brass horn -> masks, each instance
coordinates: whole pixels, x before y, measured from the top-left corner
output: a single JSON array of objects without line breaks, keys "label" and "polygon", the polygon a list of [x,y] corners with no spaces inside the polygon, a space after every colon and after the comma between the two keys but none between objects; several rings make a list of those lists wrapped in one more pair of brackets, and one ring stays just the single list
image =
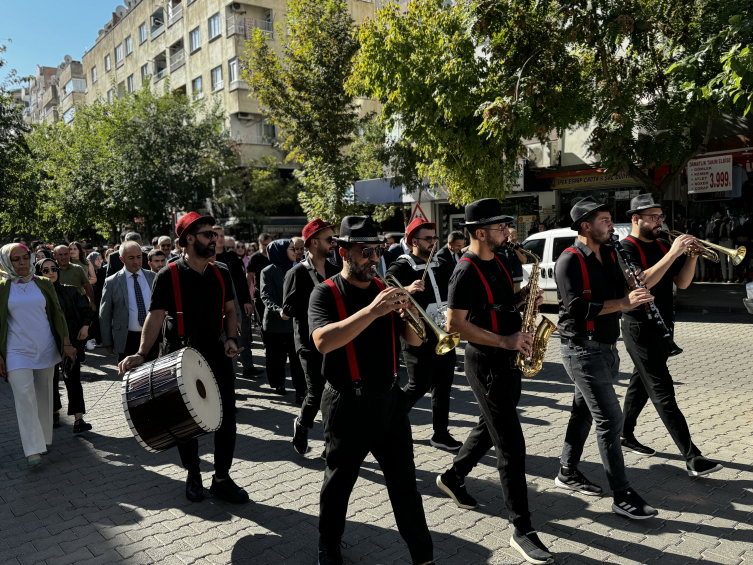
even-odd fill
[{"label": "brass horn", "polygon": [[[731,258],[734,266],[738,266],[743,260],[746,254],[746,248],[742,246],[735,250],[727,248],[710,242],[706,240],[702,240],[695,238],[696,246],[701,250],[701,256],[713,262],[719,263],[719,253],[725,254]],[[672,242],[678,237],[682,235],[687,235],[675,230],[667,231],[669,241]],[[690,251],[686,251],[685,254],[690,256]]]},{"label": "brass horn", "polygon": [[[435,349],[435,353],[439,355],[443,355],[450,352],[459,344],[460,336],[458,332],[450,333],[446,332],[439,327],[436,323],[424,310],[394,276],[390,275],[386,278],[379,274],[375,265],[373,269],[376,277],[387,287],[391,286],[402,289],[405,293],[408,299],[415,307],[418,310],[419,316],[437,337],[438,343]],[[427,339],[426,332],[420,322],[410,310],[406,310],[409,315],[408,322],[412,329],[424,343]]]}]

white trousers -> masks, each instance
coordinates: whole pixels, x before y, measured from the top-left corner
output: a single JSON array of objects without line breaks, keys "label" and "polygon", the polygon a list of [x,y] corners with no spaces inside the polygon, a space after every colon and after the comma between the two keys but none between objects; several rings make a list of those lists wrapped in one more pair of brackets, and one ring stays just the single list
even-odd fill
[{"label": "white trousers", "polygon": [[46,451],[46,444],[52,444],[53,382],[54,366],[43,369],[20,369],[8,371],[8,381],[12,387],[22,444],[25,455],[28,456]]}]

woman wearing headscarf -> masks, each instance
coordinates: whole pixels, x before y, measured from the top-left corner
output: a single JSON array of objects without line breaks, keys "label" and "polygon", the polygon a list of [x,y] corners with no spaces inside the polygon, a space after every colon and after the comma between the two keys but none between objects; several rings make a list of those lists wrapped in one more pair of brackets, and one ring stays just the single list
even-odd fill
[{"label": "woman wearing headscarf", "polygon": [[[94,296],[97,306],[101,303],[102,294],[106,276],[106,268],[103,268],[104,264],[104,260],[101,254],[97,251],[90,253],[87,257],[87,261],[95,268],[96,282],[93,286]],[[101,335],[98,315],[95,316],[89,331],[91,339],[86,344],[87,350],[92,350],[101,343]]]},{"label": "woman wearing headscarf", "polygon": [[53,257],[52,252],[47,249],[40,247],[38,248],[37,248],[35,252],[36,262],[40,261],[44,259],[49,258],[51,259]]},{"label": "woman wearing headscarf", "polygon": [[283,296],[283,283],[285,275],[293,266],[296,252],[290,239],[280,239],[272,242],[267,248],[267,254],[272,264],[261,270],[260,281],[260,296],[266,307],[263,324],[266,354],[266,370],[270,386],[277,394],[286,395],[285,382],[285,368],[286,358],[290,363],[291,376],[296,393],[296,403],[301,404],[306,394],[306,385],[303,370],[296,352],[293,335],[293,321],[282,312]]},{"label": "woman wearing headscarf", "polygon": [[[76,287],[61,284],[58,278],[58,263],[52,259],[46,259],[35,266],[35,275],[47,277],[52,283],[65,318],[71,343],[76,348],[77,354],[74,362],[63,362],[64,380],[68,394],[68,408],[67,415],[74,415],[74,422],[73,433],[80,433],[91,429],[91,425],[82,420],[85,409],[83,390],[80,378],[80,363],[90,326],[95,314],[90,307],[88,299],[77,291]],[[54,373],[53,386],[53,427],[59,427],[59,412],[62,407],[59,391],[59,377],[61,370],[60,365],[56,365]]]},{"label": "woman wearing headscarf", "polygon": [[12,387],[23,449],[30,467],[40,463],[42,454],[46,453],[52,441],[53,379],[54,368],[63,356],[75,361],[76,351],[69,338],[68,327],[54,287],[49,279],[35,276],[31,271],[30,251],[23,245],[15,243],[3,246],[0,250],[0,339],[0,374]]}]

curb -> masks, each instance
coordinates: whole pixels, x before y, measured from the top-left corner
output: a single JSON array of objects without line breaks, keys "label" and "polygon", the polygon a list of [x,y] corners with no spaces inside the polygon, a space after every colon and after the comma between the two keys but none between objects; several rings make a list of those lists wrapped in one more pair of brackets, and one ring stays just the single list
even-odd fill
[{"label": "curb", "polygon": [[689,305],[675,304],[675,311],[710,313],[748,313],[748,311],[745,307],[719,306]]}]

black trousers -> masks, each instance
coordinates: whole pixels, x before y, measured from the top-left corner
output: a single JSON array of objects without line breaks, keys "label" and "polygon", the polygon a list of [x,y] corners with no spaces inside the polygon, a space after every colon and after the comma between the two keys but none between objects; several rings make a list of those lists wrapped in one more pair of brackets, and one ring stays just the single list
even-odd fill
[{"label": "black trousers", "polygon": [[[67,414],[72,415],[85,412],[85,408],[84,395],[80,375],[80,357],[77,356],[76,360],[66,375],[64,380],[68,396],[68,407]],[[53,392],[53,411],[58,412],[62,407],[62,405],[59,388],[60,370],[59,364],[54,367]]]},{"label": "black trousers", "polygon": [[472,430],[453,462],[453,470],[461,480],[467,476],[491,447],[495,447],[499,475],[510,520],[519,531],[526,532],[532,530],[528,503],[525,470],[526,447],[521,425],[516,410],[521,394],[521,372],[510,368],[510,356],[498,353],[487,355],[469,343],[465,350],[465,372],[481,412],[478,424]]},{"label": "black trousers", "polygon": [[289,359],[292,382],[297,395],[303,397],[306,393],[306,382],[300,360],[296,352],[293,333],[274,333],[264,332],[266,355],[266,371],[270,387],[277,388],[285,386],[285,364]]},{"label": "black trousers", "polygon": [[403,389],[409,396],[409,410],[431,389],[431,398],[433,429],[435,434],[447,433],[449,423],[450,397],[454,375],[454,369],[456,362],[456,354],[454,350],[444,355],[437,355],[434,351],[436,344],[431,342],[418,346],[405,346],[403,353],[409,379],[408,383]]},{"label": "black trousers", "polygon": [[322,396],[325,384],[325,380],[321,373],[323,357],[318,351],[310,351],[303,349],[298,352],[302,368],[304,372],[307,390],[305,399],[302,405],[300,413],[300,421],[301,425],[311,429],[313,426],[316,416],[320,409]]},{"label": "black trousers", "polygon": [[[125,349],[123,353],[118,353],[118,362],[119,362],[131,355],[137,354],[140,347],[141,336],[141,332],[128,331]],[[159,344],[161,341],[161,334],[153,345],[149,353],[143,362],[149,362],[157,359],[159,355]]]},{"label": "black trousers", "polygon": [[624,418],[622,437],[633,437],[639,415],[650,398],[666,428],[683,456],[688,461],[701,454],[700,450],[693,444],[687,422],[676,401],[672,377],[668,370],[667,363],[669,355],[669,347],[658,330],[646,323],[636,323],[622,319],[622,332],[626,348],[635,366],[625,397],[623,410]]},{"label": "black trousers", "polygon": [[321,406],[326,435],[329,439],[326,449],[326,468],[320,496],[320,509],[319,530],[322,540],[329,545],[338,544],[343,536],[349,499],[364,459],[371,452],[382,470],[399,532],[407,544],[414,564],[433,561],[433,545],[426,521],[421,497],[417,490],[411,429],[407,414],[408,398],[397,385],[387,392],[364,391],[358,396],[351,391],[341,394],[327,384],[323,393]]},{"label": "black trousers", "polygon": [[[227,477],[232,463],[236,439],[235,390],[235,380],[232,359],[225,356],[223,343],[219,341],[210,348],[199,349],[200,353],[205,357],[213,373],[218,385],[220,393],[223,413],[221,426],[214,434],[214,459],[215,477],[222,479]],[[198,439],[194,438],[186,442],[178,443],[178,450],[182,464],[189,472],[198,474],[200,470],[200,460],[198,452]]]}]

